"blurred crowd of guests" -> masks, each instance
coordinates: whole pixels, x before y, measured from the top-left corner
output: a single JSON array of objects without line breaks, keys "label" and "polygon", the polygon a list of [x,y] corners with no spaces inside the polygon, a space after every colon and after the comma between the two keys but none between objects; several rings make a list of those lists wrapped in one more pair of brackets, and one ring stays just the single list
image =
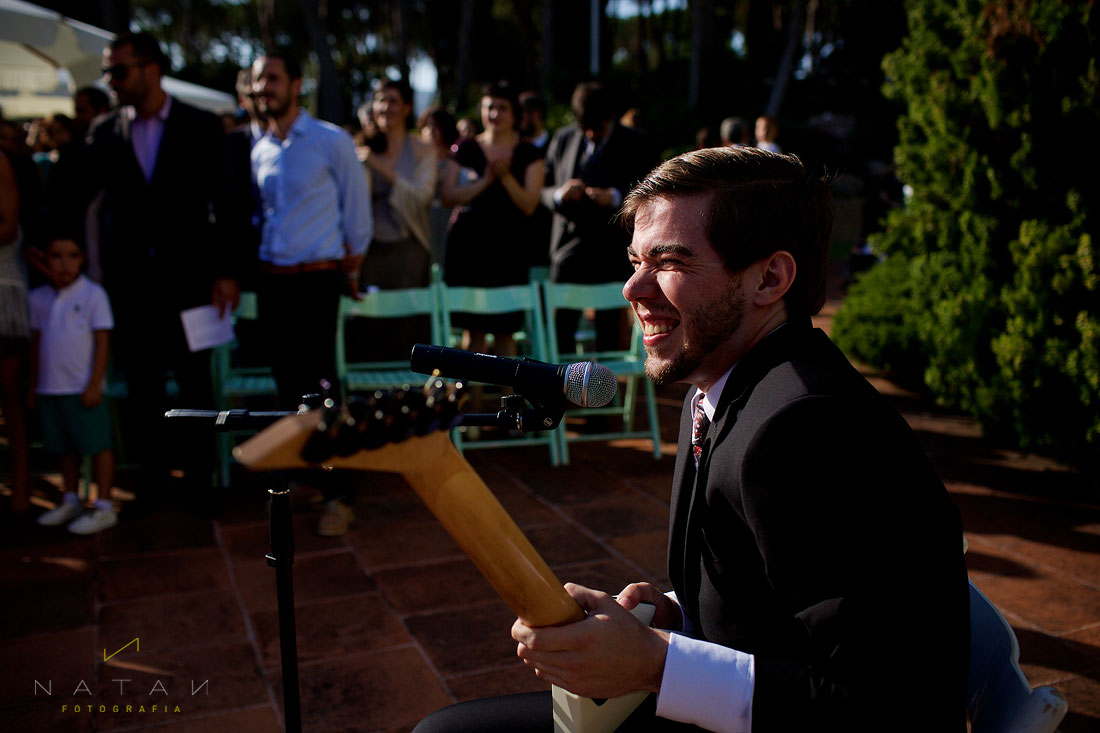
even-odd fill
[{"label": "blurred crowd of guests", "polygon": [[[533,267],[546,268],[552,281],[590,283],[626,280],[628,235],[614,220],[625,193],[659,161],[641,128],[639,110],[620,115],[609,90],[597,83],[580,83],[571,98],[572,124],[547,130],[547,99],[501,81],[485,86],[478,105],[480,120],[458,119],[443,105],[424,110],[414,122],[412,89],[403,81],[383,81],[358,111],[359,127],[347,130],[314,118],[299,104],[303,75],[297,58],[274,49],[238,75],[239,114],[219,117],[167,95],[160,84],[169,62],[154,36],[123,33],[104,52],[104,77],[115,99],[96,86],[75,93],[73,118],[60,114],[23,124],[0,118],[0,371],[3,413],[11,446],[13,510],[28,510],[28,405],[38,409],[48,450],[61,455],[66,499],[43,521],[95,532],[118,521],[109,496],[100,498],[88,514],[75,497],[80,455],[93,455],[97,484],[113,485],[113,444],[89,439],[100,432],[125,434],[142,473],[136,484],[135,514],[154,506],[171,468],[183,468],[183,493],[199,507],[210,503],[214,452],[212,436],[170,434],[162,416],[169,403],[168,376],[178,389],[171,406],[214,407],[209,350],[190,350],[179,313],[206,304],[223,314],[237,306],[242,289],[257,293],[258,330],[248,337],[274,370],[282,409],[294,409],[300,397],[324,384],[336,389],[335,338],[340,296],[427,285],[434,262],[448,285],[496,286],[526,282]],[[512,355],[520,315],[456,314],[453,325],[464,329],[463,348]],[[394,332],[362,331],[354,347],[368,357],[405,355],[425,335],[407,326]],[[103,387],[108,365],[126,384],[119,431],[105,423]],[[615,348],[627,337],[623,321],[613,313],[595,321],[597,349]],[[749,144],[751,135],[740,117],[721,124],[719,141],[700,131],[700,144]],[[560,352],[572,353],[579,312],[562,312],[556,325]],[[776,120],[761,116],[754,125],[757,145],[778,152]],[[71,378],[54,384],[48,372],[68,368]],[[338,516],[323,533],[339,534],[347,526]],[[62,405],[47,415],[43,401]]]}]

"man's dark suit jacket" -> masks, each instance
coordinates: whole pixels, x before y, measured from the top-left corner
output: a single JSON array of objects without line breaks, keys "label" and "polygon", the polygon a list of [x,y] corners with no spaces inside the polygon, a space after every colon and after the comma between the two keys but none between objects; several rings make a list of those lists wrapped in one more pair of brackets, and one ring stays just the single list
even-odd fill
[{"label": "man's dark suit jacket", "polygon": [[213,280],[233,275],[237,265],[232,221],[244,214],[235,206],[230,187],[232,178],[225,148],[224,128],[216,116],[173,98],[151,180],[146,181],[133,150],[130,132],[131,122],[121,109],[108,114],[90,131],[85,168],[90,195],[102,188],[101,256],[106,287],[114,300],[139,300],[154,292],[159,302],[145,304],[149,307],[164,305],[168,311],[210,303]]},{"label": "man's dark suit jacket", "polygon": [[753,731],[831,730],[964,731],[969,652],[969,603],[960,516],[907,424],[859,374],[822,332],[806,323],[788,323],[769,335],[738,362],[726,383],[704,443],[697,476],[691,460],[689,394],[682,417],[671,504],[669,571],[677,597],[703,639],[755,655]]},{"label": "man's dark suit jacket", "polygon": [[581,167],[579,163],[585,137],[582,129],[574,123],[556,131],[546,151],[546,185],[541,194],[542,203],[554,213],[550,244],[551,278],[557,282],[595,283],[626,279],[629,272],[625,250],[631,239],[624,229],[613,221],[617,211],[614,207],[601,207],[588,200],[555,204],[553,192],[571,178],[579,178],[589,186],[615,188],[625,196],[633,185],[647,174],[652,166],[642,134],[631,128],[613,122],[605,140]]}]

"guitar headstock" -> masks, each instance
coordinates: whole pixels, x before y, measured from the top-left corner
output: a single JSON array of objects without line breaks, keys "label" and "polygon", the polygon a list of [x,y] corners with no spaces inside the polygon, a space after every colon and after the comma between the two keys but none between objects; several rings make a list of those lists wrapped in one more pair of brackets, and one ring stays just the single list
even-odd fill
[{"label": "guitar headstock", "polygon": [[449,384],[442,379],[433,378],[422,388],[402,387],[351,396],[339,404],[329,397],[321,408],[284,418],[233,450],[237,460],[252,469],[263,470],[302,468],[343,468],[402,471],[405,467],[387,459],[409,451],[393,450],[411,440],[420,450],[432,435],[444,436],[461,421],[460,406],[464,396],[464,385],[460,382]]}]

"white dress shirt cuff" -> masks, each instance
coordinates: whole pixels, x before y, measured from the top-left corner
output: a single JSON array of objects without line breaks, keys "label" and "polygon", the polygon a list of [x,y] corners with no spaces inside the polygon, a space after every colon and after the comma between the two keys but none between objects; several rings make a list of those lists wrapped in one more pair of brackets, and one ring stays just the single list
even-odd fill
[{"label": "white dress shirt cuff", "polygon": [[696,725],[708,730],[729,733],[750,733],[752,725],[752,702],[754,687],[754,656],[744,652],[673,633],[670,638],[661,687],[658,695],[656,714],[660,717]]}]

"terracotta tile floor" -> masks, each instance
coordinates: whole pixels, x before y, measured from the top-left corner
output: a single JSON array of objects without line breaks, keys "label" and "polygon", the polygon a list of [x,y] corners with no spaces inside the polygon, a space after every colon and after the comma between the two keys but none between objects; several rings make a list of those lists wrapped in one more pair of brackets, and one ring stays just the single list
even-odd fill
[{"label": "terracotta tile floor", "polygon": [[[0,729],[16,731],[279,731],[282,723],[282,686],[274,575],[263,559],[269,548],[265,488],[259,478],[238,474],[218,520],[201,520],[175,509],[120,525],[92,538],[79,538],[7,514],[7,497],[0,497],[0,712]],[[371,474],[356,493],[354,530],[340,539],[314,536],[317,506],[304,503],[294,513],[296,552],[294,575],[303,718],[306,731],[408,731],[421,716],[452,701],[543,686],[517,661],[507,632],[513,615],[399,478]],[[986,444],[970,420],[940,411],[887,381],[874,380],[913,423],[965,517],[971,576],[1017,629],[1024,670],[1033,684],[1055,684],[1071,702],[1063,732],[1100,729],[1100,500],[1048,461],[998,450]],[[640,578],[666,585],[664,562],[666,507],[673,460],[653,461],[643,441],[574,445],[571,467],[550,469],[544,448],[470,452],[468,458],[561,578],[611,590]],[[682,387],[659,392],[663,437],[672,452]],[[40,498],[56,500],[56,493],[39,485]]]}]

